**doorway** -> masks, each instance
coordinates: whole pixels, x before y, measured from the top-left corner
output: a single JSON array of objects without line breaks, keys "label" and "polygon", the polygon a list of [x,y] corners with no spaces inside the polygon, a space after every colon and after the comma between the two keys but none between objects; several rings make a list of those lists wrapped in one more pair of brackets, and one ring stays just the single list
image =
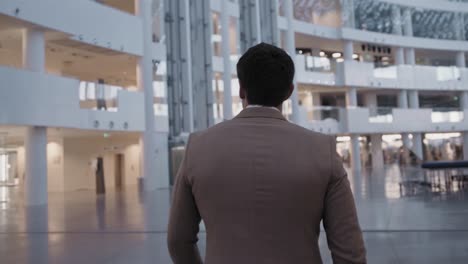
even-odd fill
[{"label": "doorway", "polygon": [[125,155],[120,153],[115,155],[115,164],[114,162],[115,168],[115,189],[118,190],[123,190],[123,188],[125,184],[124,180],[125,178]]}]

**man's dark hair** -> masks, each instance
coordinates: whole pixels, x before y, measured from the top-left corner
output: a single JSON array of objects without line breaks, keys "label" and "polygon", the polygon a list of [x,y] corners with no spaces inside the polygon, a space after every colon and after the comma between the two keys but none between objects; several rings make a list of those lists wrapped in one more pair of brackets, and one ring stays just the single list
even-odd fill
[{"label": "man's dark hair", "polygon": [[239,60],[237,64],[237,75],[241,85],[245,90],[247,94],[247,100],[249,104],[275,107],[280,105],[286,100],[289,95],[294,76],[295,70],[294,63],[290,56],[283,50],[275,46],[265,43],[261,43],[250,48]]}]

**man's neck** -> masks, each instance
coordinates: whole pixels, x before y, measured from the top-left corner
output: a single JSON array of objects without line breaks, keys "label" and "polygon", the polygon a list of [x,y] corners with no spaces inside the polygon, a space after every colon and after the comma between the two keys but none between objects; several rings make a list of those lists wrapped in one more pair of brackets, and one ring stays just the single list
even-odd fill
[{"label": "man's neck", "polygon": [[263,107],[277,110],[277,111],[281,112],[281,106],[279,107],[266,106],[253,104],[250,104],[245,107],[246,109],[249,108],[258,108]]}]

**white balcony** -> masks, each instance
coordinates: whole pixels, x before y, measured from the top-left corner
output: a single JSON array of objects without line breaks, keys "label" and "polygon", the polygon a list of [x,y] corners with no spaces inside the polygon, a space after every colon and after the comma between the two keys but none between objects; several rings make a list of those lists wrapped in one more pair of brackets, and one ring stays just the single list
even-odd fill
[{"label": "white balcony", "polygon": [[323,85],[328,86],[332,86],[336,85],[336,77],[333,71],[332,66],[326,58],[308,56],[300,55],[296,55],[295,61],[296,75],[296,79],[298,83],[307,84]]},{"label": "white balcony", "polygon": [[[71,128],[112,131],[141,131],[145,130],[143,102],[144,104],[144,95],[140,92],[125,90],[119,87],[108,86],[104,91],[102,99],[99,103],[94,97],[90,96],[94,91],[83,91],[83,82],[74,79],[4,67],[0,67],[0,78],[4,83],[9,84],[0,90],[0,125],[22,125]],[[156,116],[156,129],[159,133],[168,131],[166,116]]]},{"label": "white balcony", "polygon": [[417,65],[413,66],[407,65],[391,66],[383,68],[375,68],[373,63],[369,63],[353,61],[346,61],[338,64],[336,73],[337,77],[337,82],[347,86],[370,87],[375,87],[392,89],[409,89],[432,90],[452,90],[457,91],[466,89],[465,83],[468,83],[468,69],[460,69],[456,67],[430,66],[425,66]]},{"label": "white balcony", "polygon": [[468,131],[468,122],[466,122],[465,117],[468,117],[468,111],[458,111],[454,109],[449,111],[446,109],[419,109],[379,108],[375,109],[363,108],[354,108],[346,110],[346,123],[344,132],[349,133],[393,133],[434,132]]},{"label": "white balcony", "polygon": [[311,130],[322,133],[329,134],[340,134],[344,132],[345,127],[346,109],[342,108],[334,107],[315,107],[307,110],[307,121],[302,125]]}]

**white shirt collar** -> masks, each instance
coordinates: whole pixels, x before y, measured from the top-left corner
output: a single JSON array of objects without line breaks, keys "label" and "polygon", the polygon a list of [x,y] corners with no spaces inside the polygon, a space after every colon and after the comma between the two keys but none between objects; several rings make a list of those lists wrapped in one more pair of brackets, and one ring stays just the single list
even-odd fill
[{"label": "white shirt collar", "polygon": [[267,106],[257,105],[248,105],[247,104],[246,109],[251,108],[261,108],[261,107],[273,109],[279,112],[281,112],[278,108],[274,107]]}]

